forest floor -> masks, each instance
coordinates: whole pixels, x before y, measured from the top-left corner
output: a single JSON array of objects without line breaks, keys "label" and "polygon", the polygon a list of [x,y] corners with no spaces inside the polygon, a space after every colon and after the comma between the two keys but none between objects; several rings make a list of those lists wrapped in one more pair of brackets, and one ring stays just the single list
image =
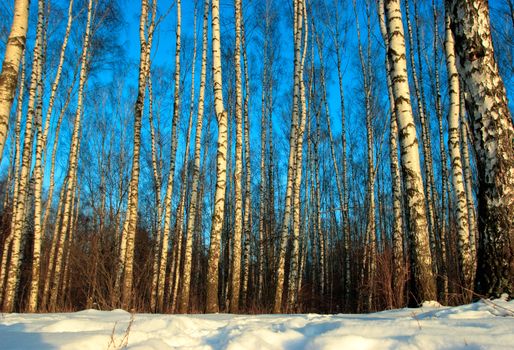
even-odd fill
[{"label": "forest floor", "polygon": [[88,310],[72,313],[36,314],[0,314],[0,349],[95,349],[230,349],[397,349],[514,349],[514,300],[509,302],[500,299],[495,301],[484,300],[471,304],[455,307],[445,307],[433,302],[424,303],[421,308],[407,308],[368,314],[343,314],[331,315],[309,314],[285,315],[231,315],[227,314],[187,315],[132,314],[121,310],[106,311]]}]

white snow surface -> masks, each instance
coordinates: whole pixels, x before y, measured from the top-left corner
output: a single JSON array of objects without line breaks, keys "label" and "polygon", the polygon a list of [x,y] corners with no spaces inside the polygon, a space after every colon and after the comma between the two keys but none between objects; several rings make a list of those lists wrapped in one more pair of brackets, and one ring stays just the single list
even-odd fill
[{"label": "white snow surface", "polygon": [[425,302],[422,307],[414,309],[407,308],[368,314],[344,314],[330,315],[308,314],[286,315],[231,315],[227,314],[187,315],[132,314],[122,310],[105,311],[89,310],[71,313],[37,314],[0,314],[0,349],[95,349],[206,349],[314,349],[418,349],[422,350],[441,349],[514,349],[514,301],[499,300],[492,301],[484,300],[471,304],[455,307],[444,307],[435,302]]}]

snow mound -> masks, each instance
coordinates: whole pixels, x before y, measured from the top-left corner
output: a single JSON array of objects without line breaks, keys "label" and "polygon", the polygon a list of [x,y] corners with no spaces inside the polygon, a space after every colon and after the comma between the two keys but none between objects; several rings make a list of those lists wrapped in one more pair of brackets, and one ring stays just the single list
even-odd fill
[{"label": "snow mound", "polygon": [[438,308],[443,306],[439,303],[440,302],[435,301],[425,301],[422,303],[422,307],[425,308]]},{"label": "snow mound", "polygon": [[89,310],[73,313],[37,314],[4,314],[0,316],[0,349],[116,349],[125,348],[133,350],[152,349],[164,350],[171,349],[194,349],[201,350],[224,349],[234,350],[261,349],[311,350],[352,349],[511,349],[514,342],[514,301],[508,301],[508,296],[493,301],[485,300],[457,307],[446,307],[434,302],[426,302],[418,309],[400,309],[368,314],[357,314],[319,315],[315,314],[285,315],[259,315],[253,316],[218,314],[212,315],[167,315],[131,314],[122,310],[105,311]]}]

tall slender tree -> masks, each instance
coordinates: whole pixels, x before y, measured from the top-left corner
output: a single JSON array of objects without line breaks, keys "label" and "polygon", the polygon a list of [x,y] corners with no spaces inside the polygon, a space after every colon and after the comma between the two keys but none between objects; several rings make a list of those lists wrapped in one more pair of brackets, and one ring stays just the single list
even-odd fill
[{"label": "tall slender tree", "polygon": [[15,0],[14,7],[13,20],[11,26],[10,33],[7,41],[2,68],[0,75],[0,161],[1,161],[7,135],[9,118],[18,82],[18,75],[21,59],[24,51],[28,27],[29,9],[30,0]]},{"label": "tall slender tree", "polygon": [[395,110],[398,121],[400,140],[401,163],[406,191],[407,216],[411,251],[411,269],[417,292],[418,301],[436,299],[436,288],[435,277],[432,270],[432,258],[430,250],[425,201],[425,195],[421,173],[419,150],[410,97],[407,72],[405,43],[401,9],[399,0],[385,0],[386,21],[388,30],[388,56],[391,63],[391,78],[395,103]]},{"label": "tall slender tree", "polygon": [[478,224],[479,228],[478,261],[475,289],[478,293],[488,296],[498,296],[502,293],[514,294],[514,225],[512,219],[514,215],[514,148],[512,144],[514,137],[514,127],[512,117],[507,102],[506,91],[496,63],[492,41],[489,14],[489,5],[487,0],[447,0],[446,5],[451,18],[451,27],[455,40],[455,49],[457,56],[457,67],[465,92],[466,108],[472,122],[474,145],[477,155],[477,161],[479,185],[478,204]]},{"label": "tall slender tree", "polygon": [[459,79],[455,61],[454,39],[450,27],[450,19],[447,14],[445,22],[445,30],[446,34],[445,45],[445,49],[450,97],[450,108],[448,116],[448,123],[449,133],[448,144],[450,152],[452,175],[452,182],[456,199],[456,212],[457,228],[459,240],[459,253],[461,269],[463,277],[463,285],[466,289],[470,289],[472,285],[473,273],[473,266],[472,255],[470,249],[470,234],[468,220],[467,204],[462,167],[462,160],[460,149],[460,135],[459,131],[460,125],[460,92]]},{"label": "tall slender tree", "polygon": [[215,110],[218,126],[218,140],[216,162],[216,187],[214,201],[214,209],[212,217],[209,253],[207,270],[206,297],[206,312],[211,313],[219,311],[218,293],[220,246],[221,231],[223,227],[225,207],[225,198],[227,175],[227,155],[228,147],[227,143],[228,135],[228,116],[224,106],[223,97],[223,90],[221,64],[221,47],[220,24],[219,0],[212,0],[211,22],[212,30],[212,45],[213,83],[215,106]]}]

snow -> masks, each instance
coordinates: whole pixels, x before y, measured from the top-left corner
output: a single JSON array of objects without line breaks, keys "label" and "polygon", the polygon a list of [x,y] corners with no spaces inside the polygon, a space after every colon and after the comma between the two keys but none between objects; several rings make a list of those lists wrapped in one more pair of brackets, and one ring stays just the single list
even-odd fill
[{"label": "snow", "polygon": [[393,310],[369,314],[354,314],[323,315],[315,314],[283,315],[234,315],[222,314],[200,315],[171,315],[131,314],[122,310],[105,311],[89,310],[72,313],[38,314],[0,314],[0,349],[121,349],[227,349],[231,350],[264,349],[335,349],[510,349],[514,348],[514,301],[508,302],[505,297],[494,301],[484,300],[471,304],[455,307],[445,307],[435,302],[424,302],[421,308]]}]

